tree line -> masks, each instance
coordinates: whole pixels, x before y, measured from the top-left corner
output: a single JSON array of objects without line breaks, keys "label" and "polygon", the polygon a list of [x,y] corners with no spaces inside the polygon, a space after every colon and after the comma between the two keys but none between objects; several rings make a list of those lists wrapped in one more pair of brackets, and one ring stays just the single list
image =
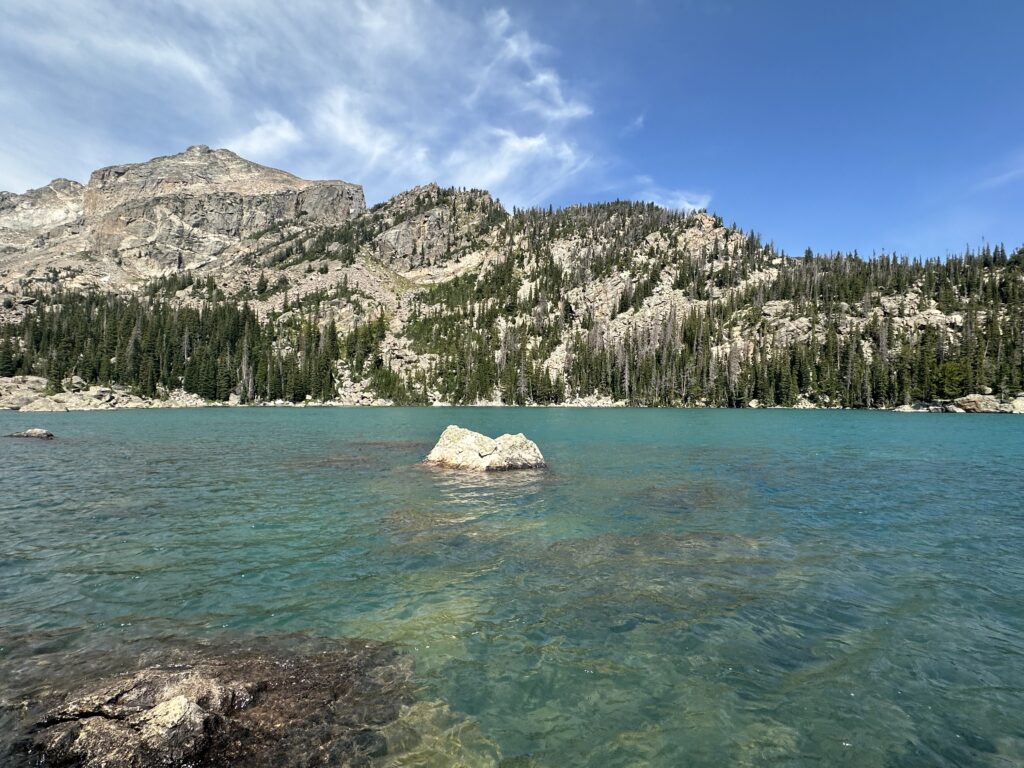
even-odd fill
[{"label": "tree line", "polygon": [[[595,394],[638,405],[794,405],[802,396],[822,405],[889,407],[920,400],[949,399],[988,388],[1007,397],[1024,390],[1024,251],[989,246],[947,258],[919,261],[883,254],[866,259],[854,253],[814,254],[789,259],[755,234],[722,227],[721,219],[710,219],[715,235],[700,249],[678,247],[675,240],[696,227],[709,228],[708,214],[682,214],[641,203],[620,202],[552,210],[517,211],[501,220],[499,206],[484,200],[498,255],[486,268],[420,289],[402,333],[429,363],[401,374],[391,369],[381,351],[389,329],[385,316],[366,318],[342,334],[332,318],[320,315],[321,293],[294,298],[284,316],[259,317],[242,296],[226,297],[210,278],[197,282],[188,274],[170,275],[137,296],[68,292],[37,296],[37,308],[0,329],[0,375],[45,375],[55,390],[72,374],[92,383],[118,383],[152,398],[179,387],[213,401],[236,397],[240,402],[326,400],[335,397],[344,376],[397,403],[502,401],[511,404],[552,404]],[[608,315],[599,319],[575,298],[579,290],[625,274],[627,278]],[[627,322],[665,287],[685,296],[687,309],[649,324]],[[319,253],[338,240],[350,254],[369,235],[351,227],[321,232],[311,248]],[[363,295],[342,282],[332,293],[362,312]],[[437,199],[416,198],[413,213],[433,203],[456,207],[449,189]],[[784,321],[803,322],[800,334],[778,332]],[[555,242],[572,244],[570,254],[553,252]],[[256,295],[273,290],[262,273]],[[370,223],[380,229],[386,217],[381,209]],[[175,295],[185,288],[190,294],[185,306]],[[629,330],[609,333],[612,322]]]},{"label": "tree line", "polygon": [[218,298],[193,306],[178,306],[156,296],[126,297],[113,294],[66,292],[38,297],[39,310],[26,314],[19,322],[0,327],[0,376],[37,375],[47,377],[51,390],[58,391],[73,374],[90,384],[118,384],[130,387],[141,396],[158,397],[179,388],[210,400],[225,401],[234,395],[240,402],[326,400],[336,397],[338,380],[337,361],[349,361],[368,376],[384,365],[374,354],[383,319],[360,325],[343,337],[332,318],[323,323],[312,308],[288,319],[287,323],[260,320],[250,306]]}]

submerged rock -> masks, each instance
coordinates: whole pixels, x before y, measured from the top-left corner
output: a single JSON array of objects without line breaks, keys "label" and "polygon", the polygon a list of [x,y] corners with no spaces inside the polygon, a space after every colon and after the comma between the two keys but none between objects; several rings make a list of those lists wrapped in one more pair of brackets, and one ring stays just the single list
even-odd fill
[{"label": "submerged rock", "polygon": [[522,434],[503,434],[496,439],[450,424],[443,432],[435,446],[425,459],[425,463],[448,468],[484,471],[499,471],[519,469],[535,469],[547,467],[545,461],[537,445]]},{"label": "submerged rock", "polygon": [[453,711],[442,701],[420,701],[404,709],[399,719],[384,727],[383,732],[388,744],[388,757],[373,764],[379,768],[408,768],[412,766],[464,766],[468,768],[499,768],[503,763],[498,745],[473,721]]},{"label": "submerged rock", "polygon": [[28,730],[21,753],[30,765],[55,765],[94,768],[190,767],[281,768],[326,765],[360,765],[387,752],[387,744],[380,730],[411,703],[409,664],[388,646],[358,643],[347,649],[294,657],[282,657],[251,653],[212,658],[181,666],[153,667],[97,683],[52,707]]},{"label": "submerged rock", "polygon": [[54,439],[53,433],[45,429],[39,428],[31,428],[26,430],[8,435],[8,437],[19,438],[32,438],[48,440]]}]

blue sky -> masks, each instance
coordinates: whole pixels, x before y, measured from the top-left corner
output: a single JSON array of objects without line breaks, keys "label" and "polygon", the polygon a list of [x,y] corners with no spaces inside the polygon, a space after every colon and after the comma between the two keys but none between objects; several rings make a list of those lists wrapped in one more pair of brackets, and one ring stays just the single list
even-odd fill
[{"label": "blue sky", "polygon": [[784,2],[685,0],[674,2],[529,2],[512,5],[404,0],[288,3],[188,0],[155,4],[73,0],[9,1],[0,5],[0,134],[0,188],[19,192],[64,175],[84,181],[93,168],[179,151],[194,143],[231,147],[247,157],[309,177],[341,178],[363,184],[371,203],[427,180],[489,189],[510,206],[561,204],[622,198],[647,199],[674,207],[704,206],[796,254],[806,248],[939,256],[983,243],[1024,244],[1024,2]]}]

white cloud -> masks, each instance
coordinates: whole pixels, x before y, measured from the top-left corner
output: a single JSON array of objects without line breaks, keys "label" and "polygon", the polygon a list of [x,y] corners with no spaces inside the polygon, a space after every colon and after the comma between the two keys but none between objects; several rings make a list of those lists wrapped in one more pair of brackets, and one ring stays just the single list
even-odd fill
[{"label": "white cloud", "polygon": [[552,120],[570,120],[589,116],[592,111],[589,106],[579,101],[566,98],[562,92],[562,85],[559,77],[552,70],[540,70],[527,84],[528,90],[534,94],[534,98],[523,104],[527,108],[533,110],[547,119]]},{"label": "white cloud", "polygon": [[444,161],[445,172],[456,185],[506,191],[507,196],[501,199],[519,205],[531,205],[539,203],[554,191],[562,180],[573,176],[587,166],[590,157],[582,155],[570,142],[543,134],[521,135],[507,129],[492,129],[468,140],[451,152]]},{"label": "white cloud", "polygon": [[651,202],[668,209],[688,212],[707,208],[711,200],[711,195],[707,193],[701,193],[688,190],[667,188],[656,185],[650,176],[637,176],[636,181],[636,198]]},{"label": "white cloud", "polygon": [[272,110],[263,110],[256,115],[257,124],[247,132],[225,142],[226,147],[245,157],[263,162],[270,162],[281,157],[303,139],[303,135],[291,120]]},{"label": "white cloud", "polygon": [[559,73],[543,64],[544,57],[552,53],[550,48],[538,42],[526,31],[515,26],[507,10],[502,8],[485,17],[484,26],[490,38],[488,49],[496,51],[491,59],[480,68],[468,100],[472,104],[486,91],[502,93],[516,109],[532,112],[548,121],[569,121],[590,116],[593,110],[582,99],[565,96],[565,86]]}]

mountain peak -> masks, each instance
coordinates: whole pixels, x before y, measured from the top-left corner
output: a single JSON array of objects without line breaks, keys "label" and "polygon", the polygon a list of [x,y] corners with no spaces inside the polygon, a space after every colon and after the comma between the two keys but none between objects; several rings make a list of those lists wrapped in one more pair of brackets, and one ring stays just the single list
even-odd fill
[{"label": "mountain peak", "polygon": [[361,186],[343,181],[312,181],[247,160],[228,149],[197,144],[177,154],[157,157],[143,162],[108,166],[93,172],[86,186],[60,178],[46,186],[22,195],[4,195],[0,205],[0,249],[7,248],[6,263],[44,263],[86,252],[145,275],[209,263],[257,232],[279,224],[299,221],[304,225],[338,225],[366,209]]}]

